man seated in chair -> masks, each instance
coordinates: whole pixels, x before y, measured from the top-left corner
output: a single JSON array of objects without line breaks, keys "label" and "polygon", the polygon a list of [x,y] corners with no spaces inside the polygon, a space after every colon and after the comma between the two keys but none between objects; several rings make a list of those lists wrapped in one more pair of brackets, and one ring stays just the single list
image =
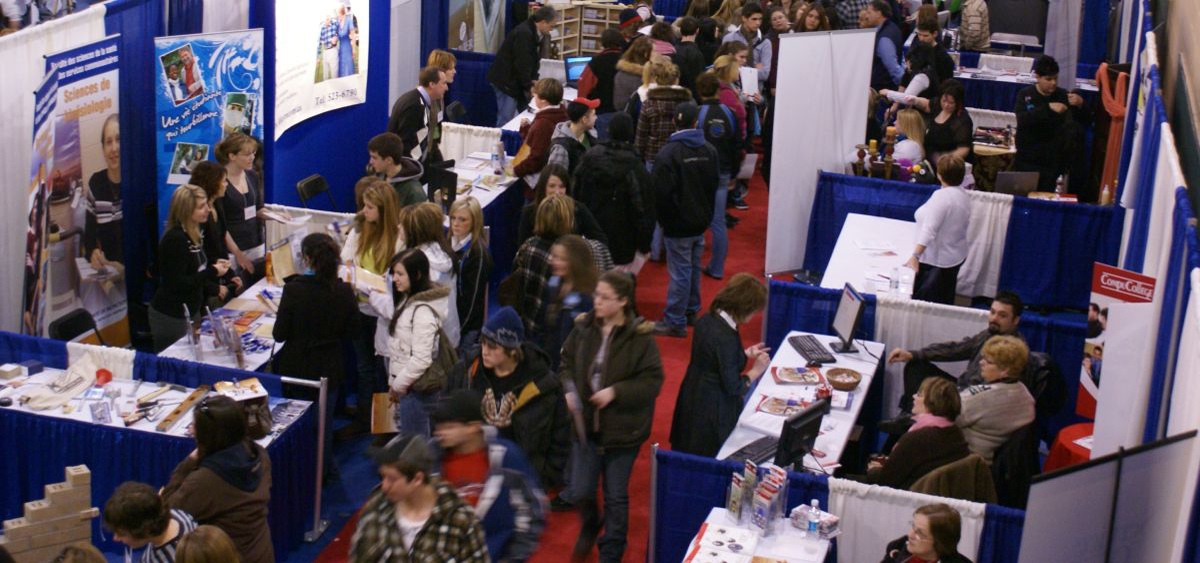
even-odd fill
[{"label": "man seated in chair", "polygon": [[1012,336],[992,336],[984,345],[980,355],[980,371],[985,383],[971,386],[961,392],[962,411],[954,423],[961,428],[970,450],[991,463],[995,451],[1016,431],[1035,420],[1035,401],[1024,384],[1020,382],[1019,377],[1029,357],[1029,351],[1024,341]]},{"label": "man seated in chair", "polygon": [[[903,434],[912,422],[913,397],[926,377],[940,377],[956,382],[959,391],[983,382],[980,363],[983,346],[992,337],[998,335],[1008,335],[1022,340],[1018,327],[1023,309],[1023,303],[1017,294],[1007,291],[1000,291],[990,306],[987,329],[958,341],[931,344],[920,350],[910,351],[900,348],[894,349],[887,358],[888,363],[906,362],[904,369],[904,389],[899,404],[902,413],[896,418],[880,423],[880,429],[891,434]],[[966,370],[957,378],[936,366],[933,362],[954,362],[969,360]],[[1018,376],[1022,373],[1018,369],[1013,376]]]}]

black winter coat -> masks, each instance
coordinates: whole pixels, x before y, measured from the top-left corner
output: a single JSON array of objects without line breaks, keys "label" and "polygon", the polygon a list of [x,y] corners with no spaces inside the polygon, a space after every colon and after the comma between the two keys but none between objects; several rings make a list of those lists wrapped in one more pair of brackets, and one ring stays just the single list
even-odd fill
[{"label": "black winter coat", "polygon": [[465,335],[473,331],[481,330],[487,305],[485,292],[488,286],[493,263],[490,253],[478,241],[472,241],[470,245],[456,252],[455,258],[459,265],[459,274],[456,278],[457,287],[456,298],[456,305],[461,327],[460,334]]},{"label": "black winter coat", "polygon": [[650,176],[631,144],[607,140],[585,152],[575,172],[573,181],[575,200],[590,210],[607,237],[607,244],[614,263],[619,265],[631,263],[638,251],[648,253],[656,219],[654,191]]},{"label": "black winter coat", "polygon": [[516,100],[518,108],[524,108],[530,100],[530,89],[539,76],[539,36],[534,22],[528,19],[514,27],[505,38],[487,74],[488,81],[497,89]]},{"label": "black winter coat", "polygon": [[676,401],[670,436],[672,450],[708,457],[715,457],[726,440],[735,427],[742,408],[743,397],[748,389],[748,379],[741,376],[746,360],[739,333],[712,310],[696,321],[690,361]]},{"label": "black winter coat", "polygon": [[[602,330],[595,321],[594,312],[577,317],[574,328],[563,345],[559,373],[566,390],[574,389],[578,392],[583,410],[582,416],[590,436],[602,447],[615,448],[636,448],[649,437],[654,414],[655,402],[663,382],[663,370],[658,348],[653,335],[653,323],[639,318],[627,319],[625,324],[614,329],[604,362],[599,389],[593,389],[590,380],[591,367],[603,340]],[[589,399],[595,392],[610,387],[615,390],[615,398],[597,414]],[[597,417],[599,425],[594,424]]]},{"label": "black winter coat", "polygon": [[357,301],[353,289],[344,281],[336,280],[332,286],[319,281],[313,275],[293,275],[286,280],[272,334],[274,339],[284,343],[274,358],[274,373],[312,380],[328,377],[332,386],[337,386],[344,377],[343,343],[359,334],[359,318]]},{"label": "black winter coat", "polygon": [[[549,368],[545,353],[536,346],[527,343],[522,346],[524,359],[508,377],[528,380],[515,391],[517,398],[510,424],[503,427],[497,425],[498,435],[517,444],[521,448],[530,464],[538,474],[540,482],[545,488],[556,488],[563,484],[566,465],[570,449],[570,421],[564,397],[563,387],[556,376]],[[481,394],[498,383],[498,379],[492,370],[483,366],[477,346],[455,366],[447,378],[445,392],[468,388]]]},{"label": "black winter coat", "polygon": [[653,166],[652,179],[657,193],[656,208],[664,236],[670,238],[702,236],[712,221],[719,174],[719,159],[716,149],[706,142],[703,132],[697,128],[675,132],[659,152]]},{"label": "black winter coat", "polygon": [[[907,540],[907,535],[892,541],[886,546],[884,557],[880,563],[907,563],[911,560],[912,556],[907,550],[906,546]],[[970,559],[958,553],[949,556],[939,558],[936,563],[972,563]]]}]

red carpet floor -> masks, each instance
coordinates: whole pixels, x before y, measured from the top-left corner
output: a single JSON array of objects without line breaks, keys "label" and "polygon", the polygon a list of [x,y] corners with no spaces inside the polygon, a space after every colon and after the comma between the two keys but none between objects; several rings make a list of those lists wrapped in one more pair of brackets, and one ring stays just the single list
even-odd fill
[{"label": "red carpet floor", "polygon": [[[669,449],[668,437],[677,393],[689,362],[691,338],[686,339],[659,337],[658,341],[666,379],[656,403],[655,417],[650,440],[643,446],[633,470],[630,486],[630,531],[624,561],[629,562],[645,562],[648,544],[650,493],[650,445],[657,442],[661,448]],[[763,278],[766,235],[767,193],[760,176],[756,175],[746,200],[752,208],[746,211],[733,211],[741,220],[738,226],[728,231],[730,242],[725,274],[727,279],[736,273],[747,272]],[[552,513],[539,550],[531,561],[535,563],[563,563],[569,556],[579,532],[579,519],[575,513]],[[668,276],[665,263],[649,262],[638,276],[637,304],[641,314],[651,320],[660,319],[665,304]],[[356,520],[352,519],[322,553],[318,561],[326,562],[344,561]],[[748,345],[761,340],[762,317],[761,313],[742,328],[743,341]],[[724,282],[704,277],[702,283],[701,295],[705,309]],[[594,549],[591,561],[597,560]],[[705,263],[710,249],[706,247]]]}]

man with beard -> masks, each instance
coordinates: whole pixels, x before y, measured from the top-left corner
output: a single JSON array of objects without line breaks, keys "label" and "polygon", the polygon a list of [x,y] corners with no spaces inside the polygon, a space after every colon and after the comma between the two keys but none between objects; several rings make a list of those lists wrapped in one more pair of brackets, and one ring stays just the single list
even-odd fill
[{"label": "man with beard", "polygon": [[[1003,291],[998,293],[989,310],[987,329],[959,341],[932,344],[920,350],[910,351],[900,348],[894,349],[887,358],[888,363],[905,362],[904,373],[904,390],[899,405],[902,414],[895,419],[881,422],[880,429],[891,434],[890,429],[906,428],[912,421],[913,396],[920,387],[922,381],[928,377],[941,377],[956,383],[959,391],[984,382],[980,365],[984,345],[991,336],[1004,335],[1022,338],[1018,330],[1023,304],[1019,296],[1013,292]],[[969,360],[966,370],[957,378],[936,366],[933,362],[954,362]]]}]

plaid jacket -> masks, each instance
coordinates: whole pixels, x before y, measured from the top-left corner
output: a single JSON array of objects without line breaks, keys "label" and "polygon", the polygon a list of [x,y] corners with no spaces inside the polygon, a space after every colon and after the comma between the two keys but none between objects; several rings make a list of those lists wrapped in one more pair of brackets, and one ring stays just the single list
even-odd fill
[{"label": "plaid jacket", "polygon": [[379,489],[374,491],[363,508],[349,550],[350,561],[357,563],[385,562],[390,563],[490,563],[484,531],[472,508],[458,497],[457,493],[446,483],[435,477],[432,482],[437,494],[436,504],[426,524],[418,533],[411,549],[404,545],[394,506]]},{"label": "plaid jacket", "polygon": [[649,90],[638,117],[636,130],[635,149],[644,160],[652,162],[670,137],[676,130],[674,122],[674,112],[676,104],[693,100],[690,91],[678,86],[656,87]]},{"label": "plaid jacket", "polygon": [[338,37],[337,23],[330,20],[324,23],[321,28],[320,45],[325,49],[330,49],[334,47],[333,41]]},{"label": "plaid jacket", "polygon": [[512,275],[518,292],[514,307],[525,322],[527,333],[536,333],[541,325],[536,313],[541,309],[542,299],[550,274],[550,252],[553,241],[535,235],[527,239],[518,250],[514,259]]}]

